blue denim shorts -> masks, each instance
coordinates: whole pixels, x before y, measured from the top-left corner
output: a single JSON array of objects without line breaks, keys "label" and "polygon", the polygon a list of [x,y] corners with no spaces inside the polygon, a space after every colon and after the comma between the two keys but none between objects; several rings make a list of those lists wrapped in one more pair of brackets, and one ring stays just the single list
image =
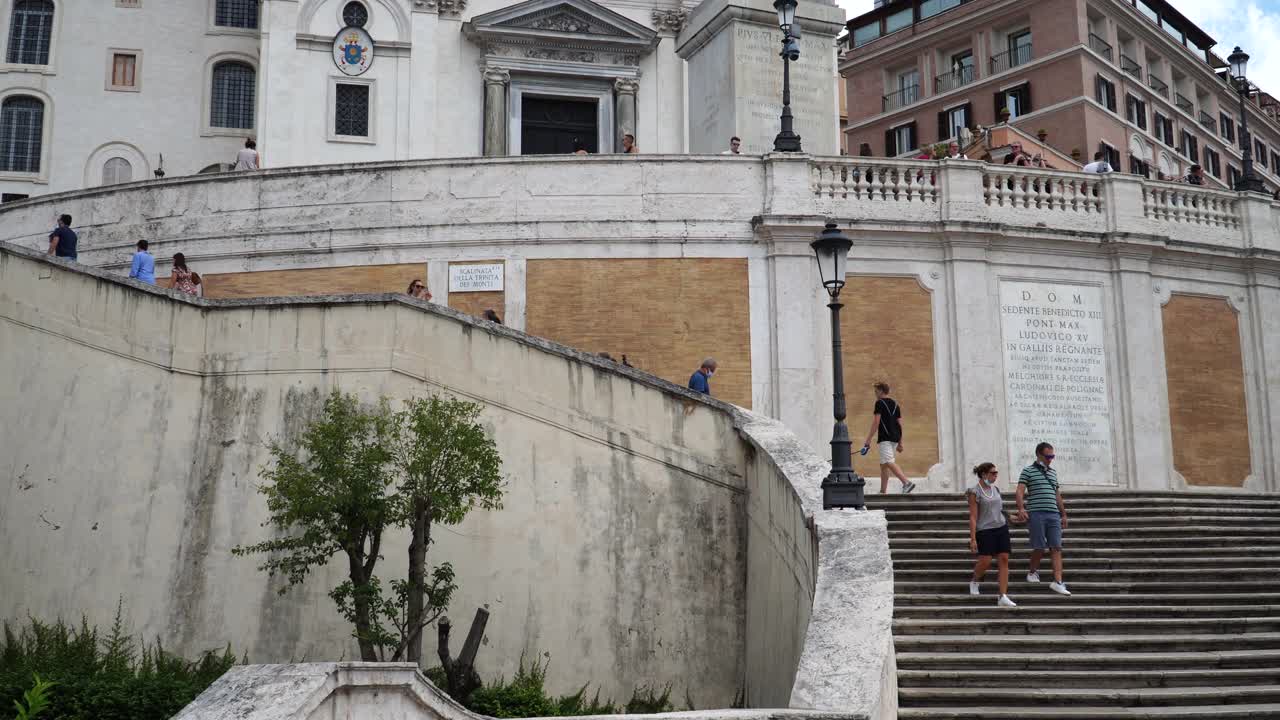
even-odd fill
[{"label": "blue denim shorts", "polygon": [[1061,515],[1057,512],[1038,511],[1029,513],[1028,525],[1029,539],[1032,548],[1037,550],[1060,549],[1062,545]]}]

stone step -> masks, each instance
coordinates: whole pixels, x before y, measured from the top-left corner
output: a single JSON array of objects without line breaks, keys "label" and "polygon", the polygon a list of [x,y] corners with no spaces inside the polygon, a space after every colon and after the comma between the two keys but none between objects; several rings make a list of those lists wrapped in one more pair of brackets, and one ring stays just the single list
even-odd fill
[{"label": "stone step", "polygon": [[[1097,490],[1065,483],[1063,487],[1064,496],[1068,495],[1073,499],[1083,501],[1106,500],[1140,500],[1146,502],[1188,502],[1226,505],[1280,503],[1280,494],[1272,493],[1217,491],[1153,491]],[[961,502],[965,499],[962,491],[947,492],[915,492],[910,494],[892,493],[870,493],[866,495],[866,503],[869,509],[880,509],[884,506],[892,506],[918,504],[926,502]],[[1008,496],[1013,493],[1015,484],[1012,479],[1006,479],[1000,487]]]},{"label": "stone step", "polygon": [[1254,633],[1165,635],[1161,634],[1069,635],[1034,635],[1010,636],[962,634],[958,635],[895,636],[894,643],[898,652],[936,652],[974,653],[978,652],[1044,654],[1055,657],[1060,661],[1076,656],[1115,652],[1206,652],[1229,647],[1235,650],[1280,650],[1280,633]]},{"label": "stone step", "polygon": [[[1280,556],[1268,556],[1247,558],[1236,556],[1213,556],[1181,558],[1172,564],[1167,557],[1151,557],[1147,556],[1120,558],[1076,557],[1076,552],[1071,552],[1069,562],[1071,570],[1132,570],[1153,569],[1164,570],[1168,565],[1170,571],[1189,572],[1204,570],[1245,572],[1265,568],[1280,569]],[[908,572],[927,571],[969,571],[974,567],[975,557],[966,550],[962,553],[956,552],[955,557],[931,559],[909,559],[894,557],[893,564],[896,577]]]},{"label": "stone step", "polygon": [[[1069,515],[1093,518],[1109,518],[1135,520],[1151,517],[1201,516],[1231,518],[1250,517],[1273,518],[1280,515],[1280,508],[1273,506],[1245,507],[1162,506],[1157,508],[1101,507],[1073,503],[1068,507]],[[937,520],[967,520],[968,514],[967,503],[958,503],[950,506],[933,509],[921,509],[909,508],[884,510],[886,517],[890,523]],[[1012,513],[1016,510],[1016,505],[1006,498],[1005,510]]]},{"label": "stone step", "polygon": [[[1271,581],[1280,590],[1280,571],[1273,567],[1241,567],[1225,568],[1207,567],[1197,568],[1165,567],[1088,569],[1080,567],[1068,558],[1064,563],[1065,575],[1071,582],[1130,583],[1155,582],[1260,582]],[[972,563],[968,568],[960,567],[944,570],[910,569],[895,569],[894,580],[900,582],[939,582],[968,583],[972,575]],[[1029,560],[1021,555],[1010,558],[1010,580],[1017,580],[1018,573],[1025,577]],[[996,579],[995,568],[987,572],[983,583],[994,583]],[[1042,562],[1041,569],[1042,578],[1049,574],[1047,565]]]},{"label": "stone step", "polygon": [[[1180,535],[1175,532],[1167,533],[1155,533],[1143,528],[1131,536],[1125,536],[1121,533],[1112,533],[1101,535],[1095,530],[1088,534],[1067,532],[1064,537],[1064,548],[1117,548],[1127,550],[1129,555],[1147,551],[1154,556],[1161,550],[1175,543],[1181,542],[1205,548],[1232,548],[1251,545],[1270,546],[1280,540],[1280,534],[1266,535]],[[920,533],[912,536],[890,535],[890,548],[894,553],[900,549],[941,549],[958,547],[967,550],[969,536],[967,530],[947,533],[938,531]],[[1029,549],[1027,531],[1020,529],[1011,532],[1011,540],[1015,548]]]},{"label": "stone step", "polygon": [[[1280,514],[1269,516],[1250,515],[1246,516],[1214,515],[1191,515],[1145,516],[1141,518],[1119,517],[1095,517],[1089,514],[1078,514],[1069,512],[1069,523],[1071,529],[1094,528],[1130,528],[1136,525],[1146,527],[1197,526],[1232,527],[1236,526],[1280,529]],[[906,530],[954,529],[960,528],[968,532],[968,520],[967,515],[921,520],[903,520],[888,517],[888,528],[891,533]],[[1015,523],[1010,528],[1026,528],[1025,523]]]},{"label": "stone step", "polygon": [[1066,708],[1004,707],[987,705],[949,708],[936,707],[920,708],[899,708],[897,720],[1275,720],[1280,717],[1280,704],[1248,704],[1250,705],[1149,707],[1075,706]]},{"label": "stone step", "polygon": [[[1203,539],[1248,538],[1268,539],[1272,542],[1280,541],[1280,526],[1240,525],[1226,523],[1220,526],[1196,524],[1166,526],[1141,524],[1116,527],[1088,527],[1077,529],[1073,523],[1065,531],[1066,537],[1084,539],[1107,538],[1120,538],[1138,540],[1160,539],[1188,541],[1193,539],[1198,542]],[[957,526],[922,529],[889,527],[888,534],[892,545],[898,540],[960,537],[967,541],[970,534],[966,524]],[[1026,537],[1028,530],[1027,525],[1011,525],[1010,534],[1015,537]],[[1247,542],[1237,539],[1236,542]]]},{"label": "stone step", "polygon": [[1003,617],[996,616],[981,620],[969,619],[895,619],[892,626],[895,636],[982,634],[992,636],[1065,635],[1104,635],[1137,634],[1149,635],[1202,634],[1227,635],[1250,633],[1280,633],[1280,615],[1255,617],[1140,618],[1098,618],[1091,612],[1083,618],[1078,612],[1052,619],[1016,617],[1016,609],[1005,609],[1015,611]]},{"label": "stone step", "polygon": [[[1043,589],[1032,593],[1024,592],[1017,595],[1018,606],[1061,606],[1068,603],[1078,612],[1111,606],[1131,606],[1145,604],[1156,606],[1192,605],[1196,606],[1261,605],[1280,604],[1280,593],[1245,593],[1241,592],[1179,593],[1158,594],[1148,593],[1115,594],[1103,593],[1088,593],[1074,590],[1071,597],[1060,596],[1048,590],[1047,585],[1040,583]],[[917,605],[979,607],[995,602],[991,595],[974,597],[967,594],[967,587],[957,592],[929,592],[897,593],[895,597],[895,607]],[[1069,589],[1073,586],[1068,582]]]},{"label": "stone step", "polygon": [[[1280,678],[1280,666],[1251,669],[1228,669],[1206,668],[1187,670],[1056,670],[1052,672],[1053,686],[1058,687],[1109,688],[1210,686],[1272,685]],[[961,670],[900,670],[898,674],[899,687],[982,688],[1015,688],[1023,686],[1023,678],[1016,676],[998,676],[986,668]]]},{"label": "stone step", "polygon": [[[1210,595],[1218,591],[1234,593],[1264,593],[1280,591],[1280,583],[1276,579],[1262,580],[1216,581],[1181,581],[1171,582],[1149,581],[1134,582],[1074,581],[1069,571],[1064,574],[1064,581],[1073,593],[1106,595],[1147,594],[1153,595],[1195,593]],[[968,592],[967,581],[961,584],[935,581],[895,581],[895,593],[902,594]],[[1042,565],[1040,574],[1042,581],[1038,583],[1030,583],[1025,580],[1025,572],[1011,573],[1009,587],[1010,593],[1039,594],[1052,594],[1048,586],[1051,581],[1050,572]]]},{"label": "stone step", "polygon": [[[1081,595],[1062,599],[1073,604],[1055,604],[1019,603],[1017,610],[995,606],[995,593],[987,593],[974,599],[982,601],[981,605],[914,605],[896,604],[894,614],[894,619],[944,619],[956,621],[1007,620],[1011,618],[1057,620],[1075,617],[1080,613],[1080,605],[1075,602]],[[1223,604],[1211,605],[1138,605],[1094,605],[1088,608],[1088,618],[1105,619],[1163,619],[1212,617],[1227,618],[1280,616],[1280,605]]]},{"label": "stone step", "polygon": [[1265,649],[1158,652],[1135,649],[1131,651],[1059,652],[1060,648],[1048,653],[1039,651],[1013,652],[1003,649],[996,651],[980,648],[953,652],[933,650],[907,651],[900,649],[896,652],[896,664],[900,670],[971,670],[982,667],[994,676],[998,673],[1041,672],[1050,674],[1062,670],[1090,671],[1095,670],[1150,670],[1158,667],[1163,670],[1230,669],[1275,669],[1280,673],[1280,650]]},{"label": "stone step", "polygon": [[[1103,547],[1070,547],[1068,551],[1072,560],[1091,558],[1144,563],[1181,564],[1186,561],[1212,557],[1222,557],[1227,554],[1241,562],[1253,562],[1255,558],[1280,557],[1280,545],[1232,547],[1197,546],[1164,548],[1157,553],[1118,547],[1113,544]],[[973,562],[966,538],[963,543],[911,548],[891,547],[891,553],[894,565],[903,560],[927,560],[944,559],[949,560],[962,559],[966,562]]]},{"label": "stone step", "polygon": [[948,688],[899,688],[899,705],[911,707],[984,704],[1009,707],[1094,705],[1099,706],[1196,706],[1277,703],[1280,707],[1280,685],[1268,684],[1235,687],[1191,686],[1168,688],[1075,688],[1039,686],[1026,687]]}]

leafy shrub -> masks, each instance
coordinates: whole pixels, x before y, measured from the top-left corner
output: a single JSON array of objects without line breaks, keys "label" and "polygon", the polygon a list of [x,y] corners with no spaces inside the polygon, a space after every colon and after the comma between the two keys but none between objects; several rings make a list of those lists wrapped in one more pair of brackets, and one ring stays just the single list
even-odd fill
[{"label": "leafy shrub", "polygon": [[138,644],[127,632],[122,616],[122,607],[118,607],[112,629],[103,636],[83,618],[77,627],[59,620],[50,624],[31,618],[25,627],[16,630],[7,622],[3,622],[3,642],[0,646],[0,707],[12,708],[22,698],[35,672],[58,687],[48,697],[47,709],[40,717],[52,720],[164,720],[174,715],[237,662],[229,647],[220,653],[208,652],[194,662],[167,653],[158,641],[154,645]]},{"label": "leafy shrub", "polygon": [[49,702],[48,695],[55,683],[41,679],[38,674],[33,674],[34,684],[30,689],[23,693],[23,702],[14,701],[18,712],[15,720],[33,720],[48,708]]},{"label": "leafy shrub", "polygon": [[[631,700],[621,707],[608,700],[601,700],[598,689],[588,700],[589,685],[585,684],[575,693],[558,697],[548,696],[545,690],[545,677],[551,660],[546,656],[527,665],[523,654],[517,672],[509,682],[504,678],[475,690],[468,698],[454,698],[471,711],[499,718],[567,717],[629,713],[634,714],[652,714],[672,711],[670,685],[664,686],[660,693],[655,686],[641,686],[634,691]],[[438,687],[444,688],[445,676],[443,668],[435,667],[425,671],[426,676]]]}]

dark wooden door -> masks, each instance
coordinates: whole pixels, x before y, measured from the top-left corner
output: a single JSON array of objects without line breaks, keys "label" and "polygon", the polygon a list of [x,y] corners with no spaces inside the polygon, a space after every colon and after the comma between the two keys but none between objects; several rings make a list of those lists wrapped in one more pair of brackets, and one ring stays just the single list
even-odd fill
[{"label": "dark wooden door", "polygon": [[598,100],[588,100],[526,96],[522,98],[521,117],[521,155],[548,154],[568,154],[574,152],[576,142],[582,142],[590,153],[598,153]]}]

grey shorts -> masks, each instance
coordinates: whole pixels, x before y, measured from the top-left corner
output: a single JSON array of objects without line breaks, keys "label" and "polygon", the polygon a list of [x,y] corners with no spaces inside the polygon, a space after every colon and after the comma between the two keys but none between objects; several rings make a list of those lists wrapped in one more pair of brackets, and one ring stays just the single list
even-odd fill
[{"label": "grey shorts", "polygon": [[1061,515],[1057,512],[1038,511],[1029,513],[1028,524],[1029,540],[1032,548],[1037,550],[1060,549],[1062,545]]}]

